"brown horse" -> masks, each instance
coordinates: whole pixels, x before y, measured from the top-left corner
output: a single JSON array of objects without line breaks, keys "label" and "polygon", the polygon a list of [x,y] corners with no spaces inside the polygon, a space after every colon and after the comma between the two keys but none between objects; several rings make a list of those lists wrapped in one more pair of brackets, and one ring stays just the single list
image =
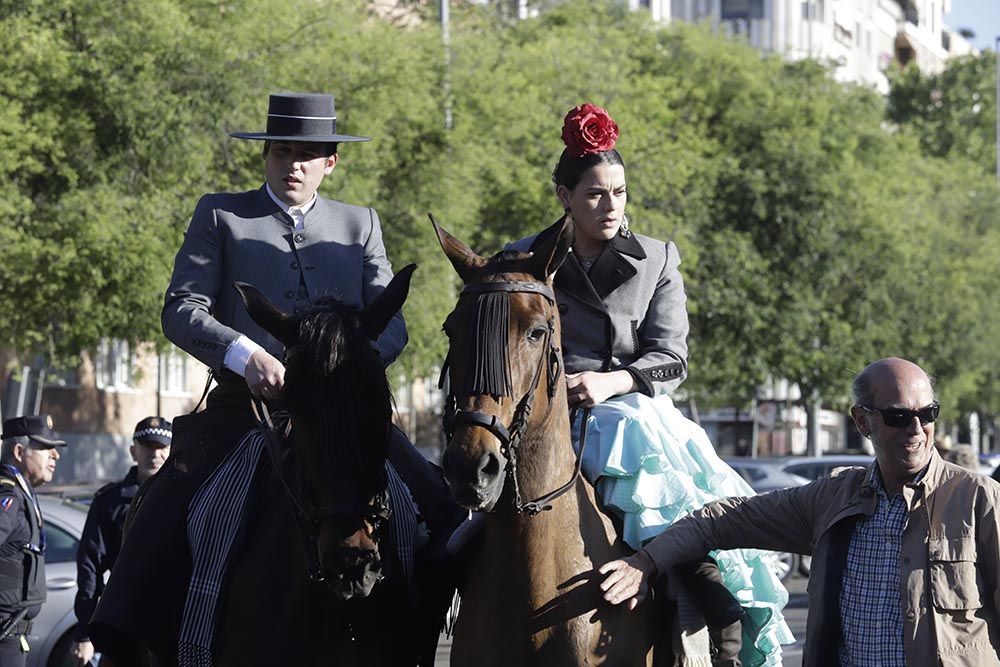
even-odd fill
[{"label": "brown horse", "polygon": [[[254,477],[252,497],[256,498],[229,566],[220,611],[213,657],[216,665],[413,665],[422,662],[414,617],[421,615],[400,572],[383,579],[384,554],[378,549],[387,532],[388,504],[386,450],[391,420],[391,395],[383,367],[371,344],[405,300],[413,266],[402,269],[377,300],[362,312],[324,299],[302,314],[286,315],[250,286],[237,285],[252,318],[284,344],[287,351],[284,397],[290,419],[287,462],[276,438]],[[422,649],[432,657],[436,635]]]},{"label": "brown horse", "polygon": [[470,510],[487,512],[483,543],[466,581],[452,648],[452,665],[482,667],[516,665],[652,665],[652,610],[648,602],[631,612],[602,602],[598,567],[631,551],[618,540],[612,522],[598,508],[592,486],[579,475],[571,440],[565,381],[561,375],[560,326],[552,289],[553,275],[569,250],[572,230],[570,222],[531,255],[507,250],[487,260],[434,223],[440,244],[466,286],[444,326],[450,341],[448,364],[450,391],[446,429],[451,432],[443,462],[446,478],[457,501]]}]

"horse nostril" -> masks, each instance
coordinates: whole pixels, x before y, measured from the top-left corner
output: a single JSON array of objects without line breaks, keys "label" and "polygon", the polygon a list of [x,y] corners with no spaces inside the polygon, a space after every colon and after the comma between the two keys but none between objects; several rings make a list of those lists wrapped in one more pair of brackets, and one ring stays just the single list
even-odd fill
[{"label": "horse nostril", "polygon": [[498,475],[500,470],[499,461],[495,454],[491,452],[480,458],[480,478],[493,479]]},{"label": "horse nostril", "polygon": [[490,484],[502,473],[500,461],[496,454],[488,452],[477,458],[465,457],[461,454],[446,450],[442,459],[442,463],[446,478],[453,484],[468,485],[475,487],[484,487]]}]

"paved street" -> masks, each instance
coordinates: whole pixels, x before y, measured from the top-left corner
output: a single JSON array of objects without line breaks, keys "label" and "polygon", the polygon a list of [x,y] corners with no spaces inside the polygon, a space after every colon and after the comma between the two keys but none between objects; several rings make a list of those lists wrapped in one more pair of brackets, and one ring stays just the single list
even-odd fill
[{"label": "paved street", "polygon": [[[797,575],[786,583],[790,596],[789,603],[785,610],[785,617],[788,624],[797,640],[795,644],[785,647],[783,654],[783,666],[788,667],[802,667],[802,647],[804,642],[807,607],[806,585],[808,580]],[[435,667],[447,667],[450,645],[450,639],[442,637],[439,646]]]}]

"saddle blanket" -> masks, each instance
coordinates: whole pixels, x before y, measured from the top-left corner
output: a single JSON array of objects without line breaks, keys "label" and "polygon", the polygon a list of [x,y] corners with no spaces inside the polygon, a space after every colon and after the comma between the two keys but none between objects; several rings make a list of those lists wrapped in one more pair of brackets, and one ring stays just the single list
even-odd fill
[{"label": "saddle blanket", "polygon": [[[266,433],[261,426],[249,432],[193,497],[188,509],[187,530],[192,559],[192,570],[178,643],[178,667],[213,667],[212,651],[219,610],[219,601],[231,552],[243,521],[254,475],[266,449]],[[412,576],[414,546],[417,524],[415,505],[408,489],[390,463],[386,461],[387,474],[392,512],[386,533],[386,553],[395,553],[402,574],[408,581]],[[281,431],[287,423],[287,415],[274,415],[276,430]]]}]

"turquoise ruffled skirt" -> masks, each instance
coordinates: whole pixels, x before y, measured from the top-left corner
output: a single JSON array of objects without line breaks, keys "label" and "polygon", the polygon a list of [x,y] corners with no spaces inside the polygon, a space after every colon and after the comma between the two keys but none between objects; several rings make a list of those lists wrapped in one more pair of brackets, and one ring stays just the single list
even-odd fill
[{"label": "turquoise ruffled skirt", "polygon": [[[608,400],[593,409],[588,423],[587,444],[582,466],[585,475],[594,485],[604,506],[623,517],[623,540],[636,550],[661,533],[676,520],[714,500],[726,497],[755,495],[753,489],[734,471],[720,459],[703,429],[683,416],[666,394],[652,398],[636,392]],[[768,552],[747,549],[711,552],[718,564],[726,587],[744,607],[744,640],[740,658],[744,666],[781,665],[781,646],[795,641],[780,611],[788,603],[788,593],[775,574]],[[580,418],[576,418],[573,431],[574,446],[578,446]]]}]

